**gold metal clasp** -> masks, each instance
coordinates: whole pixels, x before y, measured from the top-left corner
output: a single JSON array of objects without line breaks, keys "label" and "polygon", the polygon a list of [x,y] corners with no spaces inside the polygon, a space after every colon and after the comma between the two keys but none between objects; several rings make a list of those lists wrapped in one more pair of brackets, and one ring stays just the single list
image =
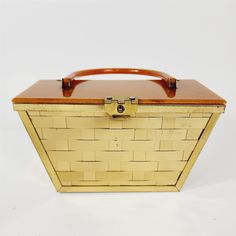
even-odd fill
[{"label": "gold metal clasp", "polygon": [[114,117],[125,116],[129,116],[133,115],[137,112],[138,106],[138,99],[132,96],[130,97],[115,97],[109,96],[105,98],[105,101],[104,106],[106,111],[109,115]]}]

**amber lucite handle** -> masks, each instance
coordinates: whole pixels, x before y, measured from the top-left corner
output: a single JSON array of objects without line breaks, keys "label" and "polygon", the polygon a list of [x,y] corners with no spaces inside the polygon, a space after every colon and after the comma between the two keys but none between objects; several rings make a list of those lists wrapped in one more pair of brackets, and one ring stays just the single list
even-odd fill
[{"label": "amber lucite handle", "polygon": [[150,80],[153,82],[158,84],[162,87],[165,92],[167,96],[171,98],[175,96],[176,92],[176,82],[177,80],[173,77],[163,72],[158,71],[154,70],[139,69],[129,68],[101,68],[99,69],[95,69],[83,70],[77,71],[63,78],[62,80],[63,96],[66,97],[70,97],[72,94],[76,86],[77,85],[81,83],[87,81],[85,80],[76,80],[76,78],[85,76],[103,74],[128,74],[145,75],[154,77],[161,78],[161,80]]},{"label": "amber lucite handle", "polygon": [[76,71],[62,79],[62,87],[65,88],[70,88],[77,84],[74,80],[78,77],[93,75],[104,74],[129,74],[144,75],[156,77],[161,78],[167,87],[167,88],[174,89],[176,88],[176,79],[173,77],[163,72],[158,71],[154,70],[139,69],[129,68],[102,68],[98,69],[93,69]]}]

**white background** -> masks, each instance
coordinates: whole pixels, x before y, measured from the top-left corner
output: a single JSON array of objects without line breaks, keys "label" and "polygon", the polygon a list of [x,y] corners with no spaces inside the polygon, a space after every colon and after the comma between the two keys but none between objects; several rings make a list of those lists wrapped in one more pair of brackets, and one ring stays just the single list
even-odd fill
[{"label": "white background", "polygon": [[[35,236],[86,235],[173,235],[212,236],[223,235],[232,236],[236,235],[236,155],[235,151],[236,117],[235,107],[236,103],[236,26],[236,1],[232,0],[219,1],[215,0],[154,0],[121,0],[117,1],[109,0],[0,0],[0,172],[0,236]],[[228,104],[226,111],[221,117],[207,144],[201,154],[181,193],[88,193],[60,194],[55,191],[31,142],[16,112],[12,111],[11,99],[39,79],[58,79],[76,70],[97,67],[137,67],[164,71],[180,79],[197,79],[227,100]]]}]

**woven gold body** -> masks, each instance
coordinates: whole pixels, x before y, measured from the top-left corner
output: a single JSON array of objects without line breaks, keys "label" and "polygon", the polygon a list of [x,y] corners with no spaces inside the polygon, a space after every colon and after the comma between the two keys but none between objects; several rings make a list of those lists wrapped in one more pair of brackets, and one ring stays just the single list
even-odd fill
[{"label": "woven gold body", "polygon": [[105,111],[103,105],[83,105],[15,104],[14,108],[18,111],[47,170],[57,190],[63,192],[96,191],[178,191],[182,186],[195,161],[219,116],[224,110],[224,106],[191,106],[139,105],[137,113],[130,117],[111,118]]}]

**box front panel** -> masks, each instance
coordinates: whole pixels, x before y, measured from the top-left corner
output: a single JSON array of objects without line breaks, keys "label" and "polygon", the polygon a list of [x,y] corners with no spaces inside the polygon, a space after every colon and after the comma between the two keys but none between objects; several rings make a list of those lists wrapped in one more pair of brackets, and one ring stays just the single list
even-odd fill
[{"label": "box front panel", "polygon": [[180,109],[174,110],[167,107],[160,109],[151,109],[150,106],[143,106],[134,116],[127,118],[113,118],[106,114],[102,106],[95,106],[99,109],[95,109],[90,105],[77,105],[75,109],[63,111],[51,110],[45,106],[44,109],[34,110],[29,110],[28,114],[32,122],[54,168],[61,182],[62,186],[174,186],[183,170],[208,121],[212,114],[208,109]]}]

